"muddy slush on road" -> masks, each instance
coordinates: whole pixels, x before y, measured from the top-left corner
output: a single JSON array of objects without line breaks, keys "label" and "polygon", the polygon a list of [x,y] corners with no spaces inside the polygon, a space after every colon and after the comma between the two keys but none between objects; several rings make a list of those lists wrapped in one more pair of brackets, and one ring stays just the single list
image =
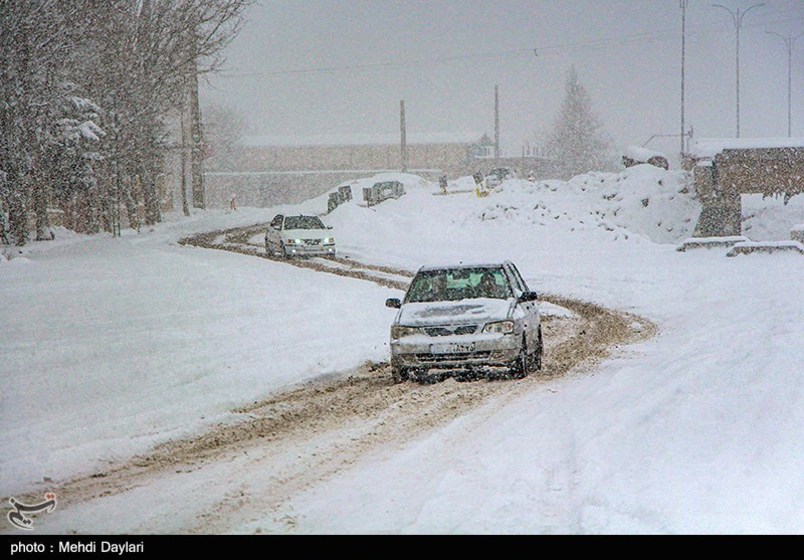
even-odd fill
[{"label": "muddy slush on road", "polygon": [[[545,387],[568,375],[584,375],[622,346],[649,338],[656,333],[655,325],[641,317],[561,296],[545,295],[542,300],[572,311],[564,316],[542,316],[545,346],[542,369],[521,380],[478,380],[443,376],[434,383],[393,383],[389,364],[368,362],[353,370],[327,375],[236,409],[235,421],[215,426],[197,435],[156,446],[150,453],[111,465],[107,469],[55,484],[61,510],[145,486],[154,481],[209,469],[232,473],[233,480],[238,480],[237,469],[256,467],[263,474],[258,492],[245,483],[222,483],[214,507],[197,512],[181,524],[180,533],[217,533],[230,531],[258,518],[274,517],[280,527],[287,514],[283,506],[297,494],[331,478],[382,445],[400,446],[475,410],[486,419],[522,394]],[[261,245],[251,242],[267,226],[259,225],[205,233],[182,239],[179,244],[209,249],[224,250],[371,282],[404,291],[413,274],[409,271],[359,263],[343,258],[288,259],[269,255]],[[121,532],[154,532],[147,524],[120,528]]]}]

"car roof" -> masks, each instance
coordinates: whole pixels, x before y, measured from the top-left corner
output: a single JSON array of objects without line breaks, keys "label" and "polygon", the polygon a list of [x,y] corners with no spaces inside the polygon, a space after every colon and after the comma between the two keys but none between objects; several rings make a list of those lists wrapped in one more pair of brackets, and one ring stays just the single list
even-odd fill
[{"label": "car roof", "polygon": [[421,266],[418,272],[422,272],[440,270],[483,268],[500,268],[511,263],[512,262],[507,260],[502,262],[490,263],[467,264],[463,263],[446,265],[432,266]]}]

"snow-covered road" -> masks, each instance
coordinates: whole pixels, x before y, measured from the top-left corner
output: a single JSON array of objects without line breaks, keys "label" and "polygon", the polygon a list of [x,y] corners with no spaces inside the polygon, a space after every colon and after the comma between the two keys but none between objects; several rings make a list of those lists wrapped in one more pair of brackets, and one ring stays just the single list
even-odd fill
[{"label": "snow-covered road", "polygon": [[[583,363],[587,369],[611,353],[613,346],[651,336],[654,326],[633,316],[615,313],[584,302],[556,298],[553,304],[545,302],[544,330],[547,347],[542,371],[524,383],[475,381],[457,384],[465,379],[441,377],[438,385],[393,384],[387,363],[367,364],[353,370],[290,390],[233,410],[235,417],[196,436],[172,440],[128,461],[117,461],[87,475],[60,482],[56,491],[62,498],[58,513],[48,517],[42,529],[49,532],[85,531],[89,527],[101,532],[233,532],[271,512],[279,520],[288,520],[288,504],[299,494],[330,479],[375,450],[399,447],[451,422],[478,407],[492,404],[496,409],[540,385],[549,385]],[[389,275],[400,277],[405,271],[341,260],[333,261],[278,259],[285,264],[346,277],[359,277],[387,286]],[[201,246],[272,259],[234,241],[247,236],[252,227],[210,233],[183,239],[182,245]],[[156,494],[168,483],[176,494],[196,493],[201,480],[212,481],[203,498],[177,512],[170,500],[154,506]],[[109,508],[121,499],[134,500],[128,509],[129,522],[109,515]],[[147,496],[147,506],[138,510],[132,493]],[[232,495],[238,507],[231,507]]]}]

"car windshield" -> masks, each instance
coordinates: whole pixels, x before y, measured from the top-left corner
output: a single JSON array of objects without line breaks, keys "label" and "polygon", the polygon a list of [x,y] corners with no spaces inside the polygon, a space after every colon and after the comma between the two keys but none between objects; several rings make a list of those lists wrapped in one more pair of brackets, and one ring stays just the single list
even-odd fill
[{"label": "car windshield", "polygon": [[457,301],[465,299],[484,298],[506,299],[513,296],[508,280],[501,268],[461,268],[457,269],[427,270],[420,272],[412,282],[406,298],[406,303],[446,301]]},{"label": "car windshield", "polygon": [[325,229],[324,225],[318,217],[314,216],[289,216],[285,218],[284,227],[285,230],[312,229]]}]

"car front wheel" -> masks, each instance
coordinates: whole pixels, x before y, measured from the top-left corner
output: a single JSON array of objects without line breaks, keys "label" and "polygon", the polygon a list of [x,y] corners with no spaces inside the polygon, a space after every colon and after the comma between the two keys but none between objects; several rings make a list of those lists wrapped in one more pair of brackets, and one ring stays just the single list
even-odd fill
[{"label": "car front wheel", "polygon": [[392,365],[391,367],[391,371],[393,382],[396,384],[402,383],[408,381],[410,378],[410,373],[408,369],[400,366]]},{"label": "car front wheel", "polygon": [[510,367],[510,373],[513,378],[520,379],[527,377],[533,367],[531,357],[527,352],[527,343],[523,335],[522,347],[516,359]]},{"label": "car front wheel", "polygon": [[538,344],[537,348],[534,353],[533,362],[533,370],[537,371],[542,369],[543,343],[542,332],[541,326],[539,326],[538,335]]}]

